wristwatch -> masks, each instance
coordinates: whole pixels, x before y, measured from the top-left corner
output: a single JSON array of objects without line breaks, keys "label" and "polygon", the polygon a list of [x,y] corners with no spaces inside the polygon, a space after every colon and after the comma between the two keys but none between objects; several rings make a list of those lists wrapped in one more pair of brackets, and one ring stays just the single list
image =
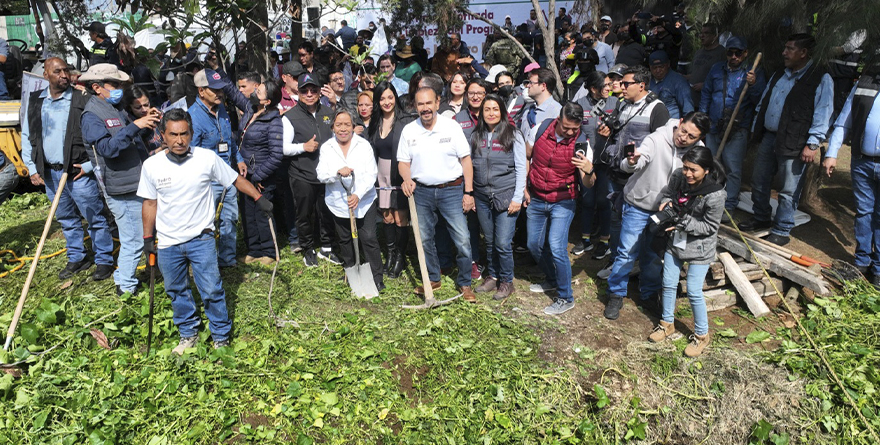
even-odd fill
[{"label": "wristwatch", "polygon": [[818,150],[819,146],[818,144],[808,144],[808,148],[812,151],[814,151]]},{"label": "wristwatch", "polygon": [[589,170],[591,171],[584,171],[584,174],[587,176],[589,176],[593,174],[594,173],[594,169]]},{"label": "wristwatch", "polygon": [[465,195],[472,196],[474,195],[474,192],[472,191],[465,191],[463,192]]}]

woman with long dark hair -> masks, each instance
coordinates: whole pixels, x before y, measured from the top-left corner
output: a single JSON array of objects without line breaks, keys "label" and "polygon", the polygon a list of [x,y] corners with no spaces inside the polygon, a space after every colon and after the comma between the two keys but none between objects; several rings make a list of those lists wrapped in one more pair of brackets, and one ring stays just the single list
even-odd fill
[{"label": "woman with long dark hair", "polygon": [[[123,109],[127,112],[132,121],[136,120],[147,115],[151,108],[150,100],[146,91],[136,85],[132,87],[124,90],[122,99]],[[162,145],[161,136],[158,129],[143,128],[138,133],[151,155],[157,151]]]},{"label": "woman with long dark hair", "polygon": [[525,142],[521,133],[509,120],[504,100],[496,94],[490,94],[484,99],[480,108],[477,124],[470,137],[471,153],[473,165],[474,200],[477,214],[487,247],[487,275],[482,284],[476,288],[477,292],[495,292],[493,299],[500,300],[506,298],[513,292],[513,260],[512,241],[517,218],[522,205],[527,173]]},{"label": "woman with long dark hair", "polygon": [[[240,155],[247,165],[247,178],[265,198],[271,201],[276,189],[276,172],[281,163],[283,155],[283,127],[278,108],[281,98],[281,86],[273,79],[268,79],[257,87],[249,98],[254,113],[241,134]],[[242,262],[246,263],[259,262],[265,265],[272,264],[275,260],[275,246],[271,235],[268,218],[272,217],[261,212],[253,199],[241,193],[241,203],[243,227],[248,253]]]},{"label": "woman with long dark hair", "polygon": [[669,232],[664,259],[662,289],[662,317],[649,338],[655,342],[664,340],[675,332],[674,319],[676,293],[683,263],[688,262],[687,279],[687,292],[694,318],[694,334],[684,352],[689,357],[699,356],[710,342],[707,311],[702,290],[704,280],[716,253],[717,235],[726,198],[725,184],[726,178],[723,168],[705,146],[695,146],[682,155],[682,167],[673,173],[663,194],[659,213],[670,215],[668,227],[662,225],[658,228]]},{"label": "woman with long dark hair", "polygon": [[401,132],[406,123],[403,119],[403,114],[397,93],[389,82],[383,81],[376,85],[373,91],[374,105],[367,136],[374,150],[378,167],[378,182],[379,186],[378,207],[383,216],[387,249],[384,271],[390,278],[398,278],[406,264],[405,254],[409,237],[408,225],[409,221],[408,203],[400,188],[403,181],[398,170],[397,151]]},{"label": "woman with long dark hair", "polygon": [[441,113],[441,115],[452,118],[461,110],[463,105],[466,100],[466,87],[470,77],[466,72],[460,71],[455,73],[447,86],[446,96],[445,100],[449,108]]}]

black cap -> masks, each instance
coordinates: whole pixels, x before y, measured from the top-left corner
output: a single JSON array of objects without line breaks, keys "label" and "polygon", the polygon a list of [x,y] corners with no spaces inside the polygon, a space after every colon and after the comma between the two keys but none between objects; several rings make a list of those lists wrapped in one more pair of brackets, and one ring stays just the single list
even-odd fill
[{"label": "black cap", "polygon": [[301,89],[307,85],[313,85],[319,88],[322,86],[315,77],[310,73],[305,73],[300,76],[298,80],[298,88]]},{"label": "black cap", "polygon": [[95,21],[82,28],[90,32],[94,32],[100,36],[107,36],[105,26],[102,22]]},{"label": "black cap", "polygon": [[294,61],[287,61],[282,67],[282,74],[290,75],[295,78],[299,77],[301,75],[306,72],[302,65],[298,62]]}]

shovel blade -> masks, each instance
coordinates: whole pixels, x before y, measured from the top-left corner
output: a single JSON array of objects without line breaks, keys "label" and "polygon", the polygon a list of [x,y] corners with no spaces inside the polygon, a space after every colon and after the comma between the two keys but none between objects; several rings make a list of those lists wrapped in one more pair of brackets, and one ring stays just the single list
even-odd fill
[{"label": "shovel blade", "polygon": [[369,264],[363,264],[345,268],[345,273],[352,291],[355,296],[370,299],[379,295],[379,293],[374,281],[371,269]]}]

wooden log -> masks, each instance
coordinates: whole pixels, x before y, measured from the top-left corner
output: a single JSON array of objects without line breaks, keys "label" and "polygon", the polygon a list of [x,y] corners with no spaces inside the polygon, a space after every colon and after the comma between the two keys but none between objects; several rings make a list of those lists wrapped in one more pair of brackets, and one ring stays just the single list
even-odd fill
[{"label": "wooden log", "polygon": [[760,318],[770,313],[769,309],[758,294],[747,278],[739,268],[731,255],[727,252],[719,253],[719,258],[724,265],[727,277],[737,290],[740,296],[745,302],[752,314],[756,317]]},{"label": "wooden log", "polygon": [[[704,298],[709,312],[720,310],[730,307],[738,302],[734,288],[730,286],[725,287],[714,289],[704,292]],[[752,284],[752,285],[763,290],[757,293],[763,298],[769,298],[776,294],[773,288],[766,279]],[[773,279],[781,291],[782,282],[780,279]]]},{"label": "wooden log", "polygon": [[[788,259],[775,254],[767,254],[759,252],[756,249],[755,253],[761,261],[767,270],[807,288],[812,290],[821,296],[826,296],[830,294],[828,284],[823,277],[816,275],[805,268],[796,264]],[[718,237],[718,242],[719,246],[731,253],[739,256],[752,263],[756,263],[755,259],[740,239],[732,237],[723,232],[719,232]]]},{"label": "wooden log", "polygon": [[721,280],[725,278],[724,264],[716,261],[710,264],[709,275],[715,280]]}]

